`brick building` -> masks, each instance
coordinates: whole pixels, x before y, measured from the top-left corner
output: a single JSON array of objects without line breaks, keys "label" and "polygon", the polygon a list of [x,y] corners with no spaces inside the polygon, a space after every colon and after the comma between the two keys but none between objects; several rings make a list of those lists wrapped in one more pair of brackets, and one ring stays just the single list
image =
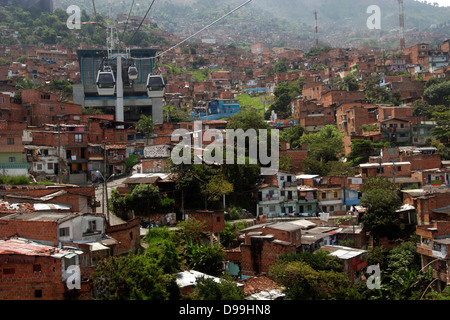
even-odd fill
[{"label": "brick building", "polygon": [[248,276],[254,276],[262,274],[269,274],[269,267],[275,263],[280,255],[286,253],[291,253],[300,252],[301,248],[301,226],[290,223],[270,223],[266,224],[261,224],[242,230],[245,234],[245,240],[240,246],[240,250],[227,253],[227,259],[240,265],[240,274]]},{"label": "brick building", "polygon": [[[62,300],[70,296],[70,290],[74,288],[67,285],[73,278],[69,279],[73,273],[68,271],[69,266],[76,266],[81,267],[80,251],[63,249],[52,246],[43,245],[22,239],[11,239],[9,240],[0,240],[0,261],[1,265],[0,274],[0,300]],[[90,296],[86,281],[81,282],[80,276],[78,276],[80,283],[80,289],[76,294],[77,298],[82,299],[89,299]]]}]

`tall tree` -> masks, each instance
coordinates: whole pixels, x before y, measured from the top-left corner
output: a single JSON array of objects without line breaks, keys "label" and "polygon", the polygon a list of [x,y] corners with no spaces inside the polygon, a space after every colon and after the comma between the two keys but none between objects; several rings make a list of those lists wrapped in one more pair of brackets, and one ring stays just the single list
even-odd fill
[{"label": "tall tree", "polygon": [[137,131],[145,135],[146,139],[146,145],[148,145],[149,137],[153,134],[154,130],[154,124],[151,115],[145,116],[146,115],[142,115],[137,123],[136,130]]},{"label": "tall tree", "polygon": [[386,179],[379,177],[374,178],[369,178],[366,183],[362,188],[363,195],[361,199],[361,205],[365,207],[366,211],[362,217],[364,223],[373,238],[375,243],[378,243],[379,239],[383,237],[387,237],[390,239],[397,239],[401,234],[401,224],[399,215],[396,211],[402,206],[402,201],[399,195],[397,186]]}]

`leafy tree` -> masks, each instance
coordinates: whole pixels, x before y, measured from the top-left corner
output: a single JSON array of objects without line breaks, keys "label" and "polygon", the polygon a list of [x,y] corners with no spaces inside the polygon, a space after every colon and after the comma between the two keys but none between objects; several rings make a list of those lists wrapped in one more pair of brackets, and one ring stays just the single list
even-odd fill
[{"label": "leafy tree", "polygon": [[207,205],[208,201],[216,201],[220,200],[223,195],[227,195],[233,192],[233,185],[229,182],[224,179],[222,175],[216,175],[211,178],[208,182],[201,187],[201,193],[206,197],[205,204],[205,209],[207,209]]},{"label": "leafy tree", "polygon": [[346,299],[353,300],[362,298],[352,285],[346,274],[342,272],[330,271],[316,270],[306,263],[302,261],[294,261],[290,262],[276,261],[278,262],[270,267],[270,274],[274,276],[276,281],[285,287],[286,300],[326,300],[335,299],[344,300]]},{"label": "leafy tree", "polygon": [[300,140],[304,133],[304,128],[299,125],[291,127],[287,127],[282,130],[280,134],[280,140],[283,141],[289,142],[291,147],[292,148],[296,149],[297,148],[301,148],[302,144],[301,146]]},{"label": "leafy tree", "polygon": [[274,93],[275,97],[275,101],[268,109],[265,114],[265,119],[269,119],[272,111],[275,111],[279,119],[285,119],[289,117],[291,113],[290,105],[293,99],[292,90],[287,83],[282,83],[275,88]]},{"label": "leafy tree", "polygon": [[184,221],[180,221],[177,226],[178,228],[178,236],[182,239],[190,240],[194,243],[198,243],[206,236],[207,232],[207,227],[205,222],[196,219],[192,217]]},{"label": "leafy tree", "polygon": [[342,152],[343,148],[343,134],[338,131],[335,125],[326,125],[323,129],[316,133],[309,134],[303,135],[300,141],[301,143],[308,142],[308,156],[318,161],[323,162],[334,161],[338,160],[338,155]]},{"label": "leafy tree", "polygon": [[140,120],[137,122],[136,131],[141,133],[145,135],[146,139],[146,145],[148,145],[148,141],[150,136],[153,134],[154,130],[154,124],[151,115],[145,116],[146,115],[141,115]]},{"label": "leafy tree", "polygon": [[162,268],[158,266],[157,261],[145,255],[133,255],[128,257],[120,256],[114,256],[107,259],[103,259],[98,262],[91,277],[93,285],[96,289],[97,295],[96,299],[103,300],[159,300],[178,299],[180,295],[179,289],[173,275],[165,274]]},{"label": "leafy tree", "polygon": [[432,115],[437,124],[437,126],[433,128],[431,132],[433,136],[447,147],[450,147],[450,110],[447,106],[443,108],[436,108]]},{"label": "leafy tree", "polygon": [[402,204],[396,185],[383,178],[378,177],[374,178],[369,178],[367,182],[362,189],[363,195],[361,199],[361,205],[365,207],[366,211],[362,217],[363,222],[373,237],[376,244],[380,238],[387,237],[390,239],[395,239],[399,237],[401,233],[401,224],[398,213],[396,212]]},{"label": "leafy tree", "polygon": [[279,170],[284,171],[291,171],[292,167],[291,161],[292,163],[292,157],[289,155],[281,155],[279,161]]},{"label": "leafy tree", "polygon": [[377,155],[379,150],[387,146],[389,144],[383,141],[375,142],[369,140],[353,139],[351,143],[351,152],[347,156],[347,158],[354,167],[362,163],[368,163],[370,156],[374,156]]},{"label": "leafy tree", "polygon": [[195,243],[190,241],[188,241],[186,256],[187,265],[191,269],[211,275],[216,276],[220,275],[222,271],[223,262],[225,258],[225,253],[220,246],[216,245],[212,246],[208,244]]},{"label": "leafy tree", "polygon": [[357,80],[353,74],[349,74],[344,77],[343,82],[344,84],[343,89],[347,91],[356,91],[359,89],[359,85]]},{"label": "leafy tree", "polygon": [[150,184],[140,184],[135,186],[130,194],[131,198],[130,205],[134,211],[136,215],[141,215],[145,216],[158,211],[161,205],[161,197],[158,187]]},{"label": "leafy tree", "polygon": [[179,108],[171,106],[168,105],[163,107],[164,116],[164,120],[168,122],[172,122],[176,123],[181,122],[185,122],[188,120],[189,116],[187,112],[182,110]]},{"label": "leafy tree", "polygon": [[[145,255],[154,261],[162,269],[164,273],[168,274],[172,274],[178,272],[181,266],[181,258],[178,251],[178,243],[173,239],[166,237],[168,238],[163,238],[156,241],[153,237],[149,243],[149,247],[145,250]],[[159,228],[150,229],[148,233],[152,232],[155,229],[161,229]]]},{"label": "leafy tree", "polygon": [[240,111],[235,115],[231,117],[230,121],[227,126],[228,129],[235,129],[233,130],[241,129],[245,131],[249,129],[269,129],[269,125],[265,122],[263,117],[259,111],[255,109],[251,108],[247,108]]},{"label": "leafy tree", "polygon": [[198,278],[196,282],[196,285],[193,291],[189,296],[190,299],[195,300],[244,300],[244,295],[242,289],[239,288],[236,283],[227,277],[221,276],[219,282],[216,282],[213,278],[205,277]]},{"label": "leafy tree", "polygon": [[442,291],[443,292],[430,292],[425,295],[426,300],[450,300],[450,286],[447,285]]},{"label": "leafy tree", "polygon": [[449,80],[442,82],[433,84],[424,90],[424,98],[429,104],[434,105],[443,105],[448,108],[450,105],[450,80]]}]

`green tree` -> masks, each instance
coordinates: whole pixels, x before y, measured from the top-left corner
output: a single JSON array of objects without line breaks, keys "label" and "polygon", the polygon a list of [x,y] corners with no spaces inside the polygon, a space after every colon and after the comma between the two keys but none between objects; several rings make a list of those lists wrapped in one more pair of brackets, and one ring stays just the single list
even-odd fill
[{"label": "green tree", "polygon": [[150,136],[153,134],[154,130],[154,124],[151,115],[145,116],[146,115],[141,115],[140,119],[137,123],[136,127],[136,131],[141,133],[145,135],[146,139],[146,145],[148,145],[148,141]]},{"label": "green tree", "polygon": [[162,268],[158,266],[157,262],[149,257],[144,255],[133,255],[128,257],[120,256],[114,256],[107,259],[101,259],[97,264],[91,278],[93,285],[96,289],[97,295],[96,299],[103,300],[160,300],[179,299],[180,295],[179,289],[176,283],[175,276],[164,273]]},{"label": "green tree", "polygon": [[230,121],[227,125],[227,129],[235,129],[233,130],[241,129],[245,131],[249,129],[269,129],[269,125],[264,121],[264,117],[262,115],[258,110],[251,108],[247,108],[240,111],[235,115],[231,117]]},{"label": "green tree", "polygon": [[428,87],[424,90],[424,98],[429,104],[434,105],[443,105],[448,108],[450,105],[450,80],[447,80],[442,82],[433,84]]},{"label": "green tree", "polygon": [[201,193],[206,197],[205,204],[205,209],[207,209],[207,203],[216,201],[221,200],[222,196],[227,195],[233,192],[233,185],[229,182],[224,179],[222,175],[217,175],[212,177],[211,177],[209,181],[201,187]]},{"label": "green tree", "polygon": [[161,207],[161,196],[159,191],[159,187],[149,184],[139,184],[133,188],[130,195],[131,197],[131,202],[130,206],[134,211],[136,215],[146,216],[152,213],[158,212]]},{"label": "green tree", "polygon": [[326,125],[323,129],[316,133],[311,134],[303,135],[301,139],[301,143],[308,142],[308,156],[316,160],[323,162],[334,161],[338,160],[338,155],[342,152],[343,148],[343,134],[338,131],[336,125]]},{"label": "green tree", "polygon": [[390,239],[397,239],[401,233],[401,224],[399,215],[396,211],[403,204],[398,192],[396,185],[383,178],[377,177],[375,178],[369,178],[367,182],[362,189],[363,195],[361,199],[361,205],[367,208],[362,218],[362,219],[367,229],[371,234],[376,244],[378,240],[383,237],[387,237]]},{"label": "green tree", "polygon": [[[163,228],[153,228],[148,231],[146,238],[147,242],[149,245],[145,252],[145,256],[150,258],[152,260],[162,269],[165,274],[172,274],[180,271],[181,263],[181,258],[179,254],[178,248],[178,244],[172,236],[159,237],[158,238],[150,233],[155,233],[154,229],[161,229]],[[162,227],[164,228],[163,232],[169,233],[166,227]],[[161,230],[159,230],[156,232],[161,233]]]},{"label": "green tree", "polygon": [[343,82],[344,84],[343,89],[347,91],[356,91],[359,89],[359,85],[357,80],[353,74],[349,74],[344,77]]},{"label": "green tree", "polygon": [[220,275],[222,272],[223,261],[225,260],[225,253],[220,246],[216,245],[212,246],[208,244],[195,243],[188,240],[188,244],[186,254],[186,259],[188,267],[191,269],[211,275],[216,276]]},{"label": "green tree", "polygon": [[347,159],[348,159],[352,166],[357,166],[362,163],[368,163],[370,156],[374,156],[379,154],[379,150],[387,146],[389,143],[381,141],[377,142],[372,141],[368,140],[354,139],[351,142],[351,152],[347,155]]},{"label": "green tree", "polygon": [[196,285],[193,291],[189,296],[190,299],[195,300],[244,300],[244,295],[243,290],[233,281],[227,277],[221,276],[219,282],[216,282],[213,278],[207,277],[201,277],[196,281]]},{"label": "green tree", "polygon": [[280,134],[280,140],[283,141],[289,142],[291,147],[292,148],[296,149],[301,147],[302,146],[300,142],[301,138],[302,137],[304,133],[304,128],[299,125],[291,127],[287,127],[282,130]]}]

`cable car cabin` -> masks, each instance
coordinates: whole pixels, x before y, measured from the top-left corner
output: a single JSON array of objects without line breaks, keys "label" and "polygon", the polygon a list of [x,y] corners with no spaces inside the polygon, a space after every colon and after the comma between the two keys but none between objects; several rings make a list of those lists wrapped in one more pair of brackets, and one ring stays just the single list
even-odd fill
[{"label": "cable car cabin", "polygon": [[97,89],[98,95],[103,96],[109,96],[114,95],[116,86],[115,78],[113,72],[114,71],[99,71],[98,73],[96,85],[97,85]]},{"label": "cable car cabin", "polygon": [[149,74],[147,82],[147,89],[148,97],[153,98],[163,97],[164,93],[164,88],[165,86],[164,81],[162,75],[153,75]]},{"label": "cable car cabin", "polygon": [[129,80],[136,80],[138,77],[138,71],[136,67],[134,66],[130,66],[128,69],[128,76]]}]

